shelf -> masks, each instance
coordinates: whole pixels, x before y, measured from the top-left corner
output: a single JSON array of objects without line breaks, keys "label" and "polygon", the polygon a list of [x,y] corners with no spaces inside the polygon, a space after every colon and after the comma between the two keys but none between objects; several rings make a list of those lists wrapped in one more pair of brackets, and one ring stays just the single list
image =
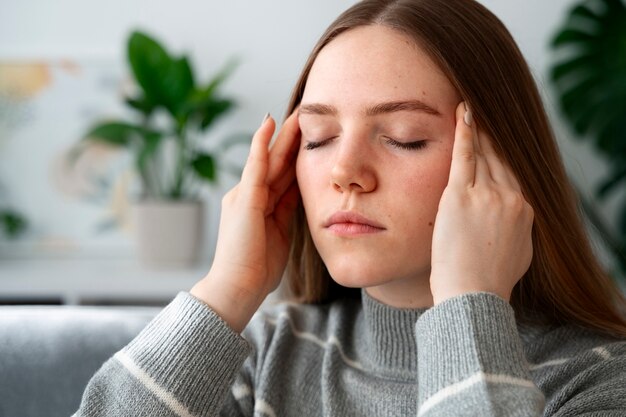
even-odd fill
[{"label": "shelf", "polygon": [[0,304],[33,303],[51,304],[55,303],[73,305],[165,305],[180,291],[187,291],[209,271],[209,264],[204,264],[188,269],[150,269],[141,265],[137,260],[130,259],[3,259],[0,262]]}]

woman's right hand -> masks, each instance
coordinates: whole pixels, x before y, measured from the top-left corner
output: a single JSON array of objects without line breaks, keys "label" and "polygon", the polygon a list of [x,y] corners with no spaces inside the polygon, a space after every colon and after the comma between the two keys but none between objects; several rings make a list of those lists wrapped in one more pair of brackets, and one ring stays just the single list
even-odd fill
[{"label": "woman's right hand", "polygon": [[295,175],[295,162],[299,145],[299,129],[296,111],[285,122],[271,148],[269,144],[275,129],[275,121],[267,116],[253,137],[249,155],[240,182],[224,196],[215,256],[209,273],[191,289],[190,293],[206,303],[236,331],[240,332],[269,293],[278,287],[285,268],[290,247],[289,226],[299,200],[299,195]]}]

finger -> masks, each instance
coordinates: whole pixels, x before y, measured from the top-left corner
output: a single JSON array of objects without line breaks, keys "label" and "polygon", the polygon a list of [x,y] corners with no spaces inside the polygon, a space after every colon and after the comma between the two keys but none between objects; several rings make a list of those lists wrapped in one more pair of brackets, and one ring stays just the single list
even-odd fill
[{"label": "finger", "polygon": [[268,167],[268,147],[274,131],[275,125],[274,120],[268,114],[261,125],[252,138],[249,155],[243,170],[241,183],[251,186],[265,186]]},{"label": "finger", "polygon": [[463,101],[456,107],[456,126],[449,180],[449,184],[461,187],[469,187],[473,185],[475,180],[476,166],[476,160],[475,147],[473,141],[473,133],[471,127],[466,124],[465,116],[466,110]]},{"label": "finger", "polygon": [[280,177],[278,177],[276,181],[270,185],[270,189],[274,194],[279,195],[283,194],[290,184],[292,182],[295,180],[296,176],[295,164],[291,164],[287,169],[286,168]]},{"label": "finger", "polygon": [[466,124],[469,120],[472,134],[475,153],[476,165],[476,171],[474,185],[478,182],[484,184],[490,183],[492,179],[488,164],[484,156],[483,149],[481,148],[481,144],[479,140],[480,131],[473,118],[473,115],[470,107],[465,102],[465,107],[467,112],[464,118]]},{"label": "finger", "polygon": [[276,182],[272,184],[270,188],[269,201],[265,213],[267,215],[272,212],[275,208],[275,206],[294,181],[296,180],[296,176],[295,165],[293,165],[288,168],[280,178],[278,178]]},{"label": "finger", "polygon": [[496,183],[508,186],[519,191],[521,190],[520,186],[512,170],[502,159],[496,152],[491,138],[485,132],[481,132],[479,139],[480,145],[483,150],[483,154],[489,166],[489,170],[493,179]]},{"label": "finger", "polygon": [[295,110],[287,119],[280,130],[276,140],[272,146],[269,153],[269,168],[267,179],[268,184],[274,183],[278,178],[282,176],[286,168],[294,164],[299,146],[299,133],[300,133],[297,113]]},{"label": "finger", "polygon": [[275,212],[275,219],[281,230],[288,231],[292,219],[300,200],[300,192],[296,181],[293,181],[278,202]]}]

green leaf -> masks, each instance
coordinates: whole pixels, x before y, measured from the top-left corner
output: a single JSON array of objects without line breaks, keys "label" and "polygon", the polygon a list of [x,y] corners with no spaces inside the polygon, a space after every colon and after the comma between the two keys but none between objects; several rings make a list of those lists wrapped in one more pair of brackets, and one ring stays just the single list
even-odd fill
[{"label": "green leaf", "polygon": [[209,182],[215,181],[215,175],[216,173],[214,160],[213,156],[208,154],[200,153],[194,157],[191,164],[196,174],[201,178]]},{"label": "green leaf", "polygon": [[[626,155],[626,132],[624,132],[624,124],[615,119],[617,116],[614,107],[604,113],[600,113],[597,128],[595,129],[596,133],[596,148],[612,159],[617,155]],[[621,112],[622,116],[625,113]]]},{"label": "green leaf", "polygon": [[575,18],[580,18],[591,21],[597,22],[598,18],[599,18],[597,14],[591,9],[584,4],[577,4],[571,11],[569,17],[570,19]]},{"label": "green leaf", "polygon": [[85,140],[98,141],[118,146],[126,147],[130,145],[132,138],[142,131],[142,128],[125,122],[106,122],[95,125],[84,135]]},{"label": "green leaf", "polygon": [[603,3],[605,3],[607,7],[606,15],[617,14],[622,14],[626,13],[626,4],[624,4],[622,0],[604,0]]},{"label": "green leaf", "polygon": [[194,89],[194,78],[192,70],[187,57],[183,57],[174,61],[168,73],[164,78],[163,83],[164,93],[167,97],[168,103],[168,108],[172,114],[177,117],[181,116],[181,111],[187,99]]},{"label": "green leaf", "polygon": [[561,91],[560,104],[562,108],[571,121],[576,132],[580,135],[587,133],[595,117],[595,109],[591,103],[592,91],[596,84],[597,77],[589,77],[587,79],[574,84],[569,88],[564,91]]},{"label": "green leaf", "polygon": [[129,106],[142,113],[145,117],[149,117],[157,106],[146,97],[145,97],[141,97],[133,98],[128,97],[124,100]]},{"label": "green leaf", "polygon": [[566,59],[556,64],[551,69],[550,74],[552,81],[558,81],[566,77],[570,77],[574,76],[581,77],[588,76],[589,72],[595,72],[594,66],[598,57],[594,54],[588,53],[590,54],[582,54],[573,58]]},{"label": "green leaf", "polygon": [[234,102],[230,100],[226,99],[220,99],[207,102],[203,108],[199,109],[201,120],[201,124],[200,126],[202,131],[208,128],[219,117],[226,113],[234,106]]},{"label": "green leaf", "polygon": [[618,185],[626,179],[626,164],[619,169],[614,171],[610,174],[608,178],[604,179],[597,189],[596,194],[601,199],[605,198],[609,193],[612,190]]},{"label": "green leaf", "polygon": [[28,226],[28,223],[25,218],[18,213],[14,211],[10,210],[2,210],[0,213],[0,224],[4,233],[10,238],[16,238],[25,231]]},{"label": "green leaf", "polygon": [[130,37],[128,43],[128,59],[135,78],[149,100],[157,104],[163,104],[164,100],[161,90],[161,78],[168,70],[171,64],[172,60],[162,46],[155,40],[143,33],[139,32],[133,32]]},{"label": "green leaf", "polygon": [[588,33],[577,28],[568,27],[556,34],[551,43],[553,47],[565,45],[570,44],[581,44],[586,45],[595,40],[596,36]]},{"label": "green leaf", "polygon": [[135,32],[129,37],[128,48],[128,56],[135,79],[144,91],[146,98],[157,106],[164,106],[175,118],[184,102],[193,89],[194,85],[194,77],[188,59],[184,57],[176,59],[172,58],[161,44],[144,33]]}]

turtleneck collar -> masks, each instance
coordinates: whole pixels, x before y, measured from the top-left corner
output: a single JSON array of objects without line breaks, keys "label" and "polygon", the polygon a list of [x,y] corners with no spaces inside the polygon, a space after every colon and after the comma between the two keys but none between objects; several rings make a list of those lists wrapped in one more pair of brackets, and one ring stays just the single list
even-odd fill
[{"label": "turtleneck collar", "polygon": [[414,378],[417,372],[417,344],[415,336],[415,325],[420,316],[427,311],[428,307],[413,309],[396,308],[382,303],[369,296],[363,288],[361,293],[365,332],[364,336],[368,347],[366,353],[371,366],[384,375],[391,377],[397,377]]}]

